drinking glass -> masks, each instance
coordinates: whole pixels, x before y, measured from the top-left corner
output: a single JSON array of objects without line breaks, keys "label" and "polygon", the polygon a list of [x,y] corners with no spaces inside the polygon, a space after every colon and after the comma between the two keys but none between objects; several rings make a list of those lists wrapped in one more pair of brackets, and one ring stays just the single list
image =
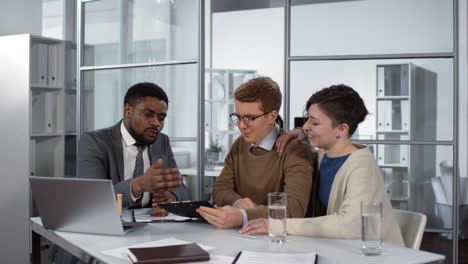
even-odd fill
[{"label": "drinking glass", "polygon": [[382,250],[382,202],[378,201],[362,201],[361,204],[361,235],[362,245],[361,250],[364,255],[380,255]]},{"label": "drinking glass", "polygon": [[287,208],[287,194],[282,192],[273,192],[268,194],[268,206],[269,228],[269,235],[272,242],[277,243],[282,243],[286,242],[286,238],[287,234],[286,230]]}]

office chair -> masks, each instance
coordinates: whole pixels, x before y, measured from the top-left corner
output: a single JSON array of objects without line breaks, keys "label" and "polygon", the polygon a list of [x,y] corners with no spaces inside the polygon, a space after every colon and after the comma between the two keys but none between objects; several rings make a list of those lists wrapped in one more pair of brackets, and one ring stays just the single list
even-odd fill
[{"label": "office chair", "polygon": [[404,242],[406,247],[418,250],[420,246],[422,239],[427,219],[425,215],[420,213],[401,210],[393,209],[397,222],[400,227]]}]

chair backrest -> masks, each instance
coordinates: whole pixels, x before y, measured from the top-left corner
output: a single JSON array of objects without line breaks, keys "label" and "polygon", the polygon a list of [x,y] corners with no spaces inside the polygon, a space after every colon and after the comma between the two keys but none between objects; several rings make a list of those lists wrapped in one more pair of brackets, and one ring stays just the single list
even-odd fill
[{"label": "chair backrest", "polygon": [[400,227],[404,242],[406,247],[418,250],[420,246],[426,223],[427,219],[425,215],[420,213],[393,209],[395,216]]}]

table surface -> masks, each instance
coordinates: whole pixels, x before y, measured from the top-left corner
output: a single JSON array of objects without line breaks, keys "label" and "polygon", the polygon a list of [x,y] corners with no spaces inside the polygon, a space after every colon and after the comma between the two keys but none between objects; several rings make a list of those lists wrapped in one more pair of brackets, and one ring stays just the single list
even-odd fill
[{"label": "table surface", "polygon": [[122,236],[113,236],[52,231],[44,229],[39,217],[31,218],[31,228],[34,232],[59,245],[74,255],[88,262],[90,257],[99,262],[110,263],[132,263],[128,260],[121,260],[102,253],[102,251],[152,241],[173,237],[178,239],[216,247],[208,252],[212,255],[236,256],[238,252],[243,250],[263,252],[284,252],[289,253],[318,252],[318,264],[343,263],[428,263],[442,261],[446,258],[442,255],[384,244],[382,256],[363,256],[360,252],[361,240],[328,239],[288,235],[287,242],[281,245],[270,243],[267,235],[259,235],[256,239],[234,236],[233,233],[237,233],[238,229],[220,230],[206,223],[189,222],[177,223],[153,223],[144,225]]}]

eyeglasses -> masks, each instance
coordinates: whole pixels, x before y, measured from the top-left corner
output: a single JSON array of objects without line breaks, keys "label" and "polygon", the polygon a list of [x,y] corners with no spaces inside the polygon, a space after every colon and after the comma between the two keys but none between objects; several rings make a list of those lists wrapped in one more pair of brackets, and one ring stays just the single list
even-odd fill
[{"label": "eyeglasses", "polygon": [[255,116],[248,115],[244,116],[239,116],[238,114],[234,113],[233,112],[230,116],[231,121],[235,124],[237,125],[240,123],[241,119],[245,125],[251,125],[256,119],[260,117],[268,114],[272,112],[270,111],[271,112],[266,112],[262,114]]}]

